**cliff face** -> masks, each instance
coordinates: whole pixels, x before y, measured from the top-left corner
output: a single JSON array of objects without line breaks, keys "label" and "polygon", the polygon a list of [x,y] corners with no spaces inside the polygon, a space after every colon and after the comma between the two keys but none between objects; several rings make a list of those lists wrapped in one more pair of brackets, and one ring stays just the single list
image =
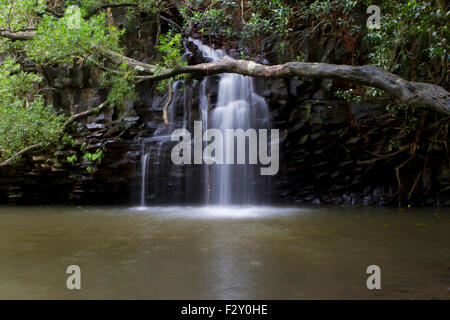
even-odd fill
[{"label": "cliff face", "polygon": [[[335,98],[332,92],[343,84],[305,79],[278,80],[274,81],[255,79],[256,90],[268,103],[272,119],[272,127],[280,129],[280,171],[271,181],[271,193],[263,196],[274,203],[318,203],[391,205],[410,203],[420,205],[450,205],[450,185],[449,152],[446,145],[434,139],[438,133],[440,117],[429,112],[420,118],[417,125],[420,130],[410,144],[396,145],[396,141],[407,140],[412,133],[402,129],[406,124],[405,111],[387,112],[386,107],[390,101],[379,100],[367,102],[349,103]],[[141,141],[154,136],[155,131],[163,125],[162,110],[168,94],[159,94],[153,85],[144,82],[138,86],[136,99],[129,101],[123,110],[108,109],[86,119],[71,133],[76,143],[61,150],[55,148],[27,154],[15,166],[0,169],[0,203],[40,204],[73,203],[98,205],[111,204],[135,205],[140,202],[141,174]],[[201,203],[200,168],[188,168],[173,165],[170,160],[171,144],[167,144],[153,151],[159,153],[149,162],[147,204],[166,203],[176,204]],[[107,88],[102,88],[98,70],[75,66],[68,69],[49,67],[42,72],[46,80],[46,86],[55,88],[49,96],[49,102],[68,113],[78,113],[99,105],[106,100]],[[153,46],[157,28],[153,17],[125,18],[125,10],[113,9],[111,22],[128,30],[124,45],[132,56],[144,61],[150,61],[154,51]],[[187,121],[190,128],[200,118],[199,103],[199,79],[190,79],[174,96],[174,121]],[[331,54],[332,42],[306,38],[304,48],[315,61],[340,63],[346,51],[339,48]],[[265,39],[261,46],[265,51],[265,58],[276,64],[281,57],[272,49],[277,39]],[[105,157],[95,161],[83,159],[84,152],[94,153],[101,149]],[[208,87],[209,98],[213,106],[217,93],[217,85],[213,78]],[[201,54],[188,43],[191,53],[188,57],[193,64],[202,61]],[[76,154],[78,160],[71,164],[67,159]]]}]

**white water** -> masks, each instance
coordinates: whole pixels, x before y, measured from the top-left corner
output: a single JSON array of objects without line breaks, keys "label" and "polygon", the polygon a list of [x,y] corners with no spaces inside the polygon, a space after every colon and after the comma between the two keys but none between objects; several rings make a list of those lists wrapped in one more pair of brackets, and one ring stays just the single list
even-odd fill
[{"label": "white water", "polygon": [[[206,96],[200,100],[207,103],[201,103],[202,118],[204,130],[212,128],[221,130],[224,135],[226,129],[241,129],[246,130],[250,128],[257,129],[269,129],[269,116],[268,107],[264,99],[255,92],[252,78],[236,74],[222,74],[220,77],[217,104],[208,118],[208,106]],[[257,165],[230,165],[222,164],[212,166],[208,176],[204,180],[205,185],[209,186],[209,199],[207,203],[224,205],[256,203],[258,201],[257,186],[260,181],[256,179],[257,171]],[[214,50],[210,47],[203,44],[198,40],[191,39],[205,56],[215,61],[222,59],[232,59],[227,55],[221,50]],[[224,148],[224,155],[226,158],[226,148]],[[231,142],[224,141],[224,145]],[[248,162],[248,151],[246,157]]]},{"label": "white water", "polygon": [[[212,77],[205,77],[199,87],[199,98],[198,105],[192,105],[192,99],[185,88],[184,95],[180,90],[181,81],[176,81],[173,85],[174,92],[180,96],[179,106],[183,103],[183,116],[177,120],[176,112],[177,102],[174,98],[168,110],[170,124],[168,129],[162,124],[155,132],[153,137],[145,139],[141,152],[141,206],[146,206],[147,191],[156,196],[159,191],[160,180],[158,175],[168,175],[167,164],[163,163],[166,159],[164,146],[170,142],[170,133],[178,127],[189,128],[191,121],[191,108],[197,108],[201,117],[204,132],[209,128],[220,129],[224,135],[226,129],[269,129],[270,125],[268,107],[264,99],[256,94],[252,78],[236,74],[223,74],[219,76],[217,100],[210,101],[210,90],[208,90],[214,82]],[[185,173],[185,198],[189,198],[189,193],[196,192],[200,195],[204,204],[225,205],[259,204],[266,196],[260,194],[264,180],[259,176],[259,165],[239,164],[230,165],[224,164],[215,164],[211,166],[204,164],[200,172],[201,178],[201,185],[199,189],[191,180],[192,175],[189,167]],[[220,59],[232,59],[221,50],[215,50],[197,40],[188,39],[198,47],[204,57],[216,61]],[[146,182],[150,164],[153,166],[152,184],[148,186]],[[182,167],[178,166],[171,171],[177,176],[183,176]],[[172,189],[177,194],[181,194],[177,183]],[[227,142],[225,137],[223,154],[226,158],[226,146]],[[248,162],[248,150],[245,157]],[[235,150],[235,159],[238,152]],[[184,200],[179,198],[178,203]]]},{"label": "white water", "polygon": [[141,165],[142,169],[141,182],[141,206],[145,206],[146,184],[146,180],[147,164],[149,154],[147,153],[145,153],[145,147],[143,144],[141,147]]}]

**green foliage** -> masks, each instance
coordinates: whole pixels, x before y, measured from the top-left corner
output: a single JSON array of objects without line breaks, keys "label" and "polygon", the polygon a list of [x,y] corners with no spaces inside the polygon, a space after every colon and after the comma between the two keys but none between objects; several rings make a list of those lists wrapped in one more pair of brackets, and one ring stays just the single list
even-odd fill
[{"label": "green foliage", "polygon": [[43,101],[33,101],[26,107],[20,107],[0,106],[0,146],[1,154],[0,158],[3,160],[12,156],[19,151],[34,144],[40,144],[43,148],[57,141],[60,137],[62,133],[61,127],[65,116],[55,114],[53,106],[49,105],[45,105]]},{"label": "green foliage", "polygon": [[386,106],[386,110],[391,113],[395,113],[401,111],[405,111],[409,108],[406,105],[402,104],[389,104]]},{"label": "green foliage", "polygon": [[[97,8],[101,5],[108,4],[108,3],[115,4],[135,4],[137,9],[150,13],[154,13],[162,8],[162,3],[155,0],[74,0],[68,2],[73,5],[77,5],[87,12],[91,12]],[[131,8],[134,9],[136,8]]]},{"label": "green foliage", "polygon": [[39,19],[38,15],[43,13],[46,6],[46,0],[0,0],[0,29],[4,30],[17,31],[25,30],[33,27],[37,25]]},{"label": "green foliage", "polygon": [[353,62],[358,53],[357,48],[357,41],[360,37],[362,32],[362,27],[360,23],[356,21],[355,15],[355,11],[358,1],[348,0],[342,0],[338,1],[332,0],[316,0],[312,2],[299,1],[296,18],[303,23],[312,25],[312,30],[317,32],[321,31],[323,36],[333,38],[335,42],[342,40],[345,44],[347,52],[351,54]]},{"label": "green foliage", "polygon": [[101,149],[97,149],[95,153],[86,152],[83,157],[83,159],[89,162],[95,162],[101,160],[104,155],[103,151]]},{"label": "green foliage", "polygon": [[[181,34],[176,34],[172,31],[169,31],[166,35],[161,35],[159,40],[159,44],[157,48],[160,53],[162,58],[158,65],[159,72],[158,70],[156,74],[166,68],[170,69],[186,65],[186,62],[182,60],[182,41]],[[159,81],[157,88],[160,91],[164,91],[171,79]],[[185,78],[184,74],[179,76],[174,78],[176,79]]]},{"label": "green foliage", "polygon": [[13,59],[7,58],[0,66],[0,160],[4,160],[13,156],[19,151],[34,144],[40,144],[44,147],[58,140],[62,134],[62,125],[65,119],[64,116],[55,114],[53,107],[44,103],[42,99],[37,93],[37,85],[40,79],[37,75],[23,72]]},{"label": "green foliage", "polygon": [[322,23],[329,23],[332,14],[339,12],[348,15],[352,12],[357,5],[358,1],[348,0],[337,1],[333,0],[324,0],[320,1],[317,0],[313,1],[297,1],[300,8],[305,9],[299,12],[299,16],[307,18],[316,20],[328,16],[327,20]]},{"label": "green foliage", "polygon": [[182,52],[181,34],[176,34],[172,31],[170,31],[166,34],[160,36],[159,42],[158,49],[162,56],[162,60],[160,66],[164,68],[174,68],[180,66],[187,65],[182,59],[181,50]]},{"label": "green foliage", "polygon": [[71,29],[71,15],[67,14],[62,18],[58,19],[52,16],[45,16],[42,20],[38,27],[36,37],[32,40],[28,42],[25,48],[26,54],[33,60],[40,64],[65,63],[70,63],[74,61],[74,58],[85,59],[92,54],[96,52],[96,48],[101,46],[118,52],[119,48],[118,42],[123,31],[119,31],[111,27],[106,27],[105,14],[100,14],[93,17],[87,21],[83,19],[80,20],[79,29]]},{"label": "green foliage", "polygon": [[127,100],[135,98],[135,82],[134,78],[137,71],[128,67],[128,64],[122,64],[118,73],[111,72],[107,72],[103,74],[103,85],[109,88],[108,103],[112,106],[122,108]]},{"label": "green foliage", "polygon": [[[250,41],[257,37],[266,36],[274,33],[283,36],[292,29],[288,28],[289,20],[292,14],[292,9],[280,0],[249,0],[244,2],[229,0],[214,0],[210,1],[189,1],[189,10],[184,11],[190,13],[190,19],[195,26],[199,29],[199,33],[206,34],[213,34],[218,37],[222,36],[230,39],[239,38],[243,40]],[[189,23],[184,27],[189,28]],[[240,18],[238,23],[236,17]]]},{"label": "green foliage", "polygon": [[397,150],[402,146],[402,145],[401,141],[395,141],[392,139],[389,140],[389,145],[390,145],[392,149]]},{"label": "green foliage", "polygon": [[[220,34],[224,28],[224,26],[231,26],[232,23],[231,16],[225,14],[225,11],[218,9],[211,9],[202,13],[198,11],[193,13],[192,20],[195,23],[201,28],[200,33],[213,33]],[[233,36],[234,34],[231,28],[226,31],[228,36]]]},{"label": "green foliage", "polygon": [[248,20],[244,20],[241,35],[245,40],[251,40],[256,37],[265,36],[272,34],[276,34],[281,37],[285,35],[290,31],[293,31],[288,26],[289,20],[292,14],[292,9],[284,4],[279,0],[272,1],[270,0],[251,0],[249,4],[251,7],[258,8],[258,12],[252,12]]},{"label": "green foliage", "polygon": [[67,162],[72,165],[73,165],[77,162],[78,158],[76,154],[75,154],[71,156],[68,156],[67,158]]},{"label": "green foliage", "polygon": [[339,89],[335,92],[335,96],[346,101],[350,103],[351,102],[360,103],[361,101],[361,96],[354,94],[353,89],[343,90]]},{"label": "green foliage", "polygon": [[18,52],[22,52],[25,45],[25,43],[18,41],[11,41],[10,39],[4,38],[0,38],[0,55],[14,55],[14,53]]},{"label": "green foliage", "polygon": [[[95,153],[85,152],[84,156],[83,154],[83,159],[88,162],[91,163],[100,163],[101,160],[104,156],[104,151],[101,149],[97,149]],[[90,164],[86,167],[86,171],[90,173],[93,172],[93,168]]]},{"label": "green foliage", "polygon": [[0,66],[0,152],[1,150],[0,160],[4,160],[13,156],[19,151],[34,144],[40,144],[44,147],[57,141],[62,136],[62,126],[65,119],[64,115],[57,115],[51,105],[46,105],[41,97],[37,93],[37,85],[40,81],[40,77],[32,73],[25,73],[20,67],[12,58],[7,58]]},{"label": "green foliage", "polygon": [[447,68],[450,53],[448,49],[449,27],[446,16],[450,15],[450,12],[445,13],[430,0],[424,1],[404,0],[393,2],[382,2],[380,6],[383,13],[381,17],[381,29],[372,29],[368,31],[367,37],[372,47],[369,56],[371,63],[391,72],[400,73],[416,81],[440,82],[442,74]]},{"label": "green foliage", "polygon": [[348,102],[361,103],[363,97],[370,98],[374,98],[383,94],[383,91],[379,89],[373,87],[361,86],[361,87],[353,89],[353,88],[346,90],[339,89],[334,92],[334,94],[337,98],[342,99]]},{"label": "green foliage", "polygon": [[[104,149],[98,149],[93,153],[86,151],[86,143],[82,143],[84,144],[80,147],[80,149],[83,153],[82,159],[87,162],[91,164],[94,163],[100,163],[102,158],[105,156]],[[78,157],[77,154],[72,154],[74,155],[69,156],[66,158],[68,163],[75,166],[78,161]],[[88,172],[92,172],[93,169],[91,165],[89,165],[85,168]]]},{"label": "green foliage", "polygon": [[33,73],[27,73],[22,70],[19,64],[16,63],[15,59],[9,57],[3,61],[3,62],[0,66],[0,106],[18,107],[22,107],[25,105],[25,101],[29,96],[32,97],[37,93],[37,84],[42,81],[41,77]]},{"label": "green foliage", "polygon": [[300,54],[296,56],[296,59],[294,59],[298,62],[305,62],[306,60],[305,54],[301,52],[300,53]]},{"label": "green foliage", "polygon": [[409,118],[406,123],[405,126],[406,129],[409,134],[414,133],[417,129],[420,121],[418,117],[413,116]]}]

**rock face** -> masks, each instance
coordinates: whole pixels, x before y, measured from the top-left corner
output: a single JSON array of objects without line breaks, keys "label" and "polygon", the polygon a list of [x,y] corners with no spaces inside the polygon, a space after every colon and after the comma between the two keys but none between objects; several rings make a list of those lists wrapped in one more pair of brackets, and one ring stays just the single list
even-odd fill
[{"label": "rock face", "polygon": [[[262,196],[267,202],[292,204],[302,203],[394,205],[403,204],[450,206],[450,183],[449,152],[445,143],[434,140],[440,128],[438,115],[427,114],[415,124],[422,129],[416,137],[402,110],[387,112],[389,101],[379,100],[350,103],[336,99],[332,93],[340,85],[329,81],[316,81],[305,79],[273,80],[254,79],[257,93],[264,97],[270,108],[273,128],[280,128],[280,169],[278,174],[271,178],[271,193]],[[102,205],[114,204],[135,205],[140,204],[141,190],[141,163],[142,141],[154,137],[163,125],[162,110],[168,94],[160,94],[149,82],[138,85],[136,99],[127,102],[125,110],[107,109],[100,114],[88,117],[72,129],[73,144],[60,150],[55,148],[27,154],[16,165],[0,169],[0,204],[79,204]],[[146,204],[183,204],[203,202],[200,166],[189,169],[185,166],[174,166],[170,160],[171,143],[153,149],[149,162],[146,198]],[[47,85],[56,89],[49,98],[50,102],[67,113],[78,113],[100,105],[107,97],[107,88],[102,88],[98,71],[75,65],[69,70],[50,68],[43,70]],[[117,25],[123,24],[127,30],[134,30],[126,39],[128,48],[136,49],[138,59],[145,60],[151,56],[153,42],[145,39],[153,39],[156,31],[153,17],[136,20],[123,18],[123,11],[114,11]],[[175,122],[185,121],[191,129],[195,120],[202,120],[199,105],[200,79],[192,79],[181,86],[174,97],[172,116]],[[212,78],[208,87],[208,98],[212,109],[217,98],[217,82]],[[204,59],[191,44],[185,44],[191,53],[186,55],[191,63],[199,63]],[[327,46],[314,49],[312,44],[304,51],[319,56],[323,62]],[[264,46],[268,48],[266,56],[273,64],[278,57],[272,50],[271,39],[266,39]],[[99,155],[98,159],[84,157],[86,153]]]},{"label": "rock face", "polygon": [[[279,202],[340,204],[351,205],[392,205],[405,204],[449,206],[450,202],[449,189],[448,151],[441,146],[427,143],[421,148],[426,150],[426,159],[422,158],[417,151],[413,157],[413,148],[403,148],[395,145],[394,141],[408,140],[409,133],[402,129],[405,124],[404,112],[386,112],[387,101],[379,101],[352,103],[326,99],[323,94],[323,85],[310,83],[268,83],[264,81],[261,86],[271,107],[275,127],[279,127],[282,134],[280,173],[274,178],[272,196],[274,201]],[[434,115],[428,115],[423,118],[425,127],[420,134],[420,139],[427,141],[431,140],[436,131],[437,124],[434,120]],[[399,168],[400,187],[397,180],[396,168]],[[437,164],[429,167],[426,162]]]}]

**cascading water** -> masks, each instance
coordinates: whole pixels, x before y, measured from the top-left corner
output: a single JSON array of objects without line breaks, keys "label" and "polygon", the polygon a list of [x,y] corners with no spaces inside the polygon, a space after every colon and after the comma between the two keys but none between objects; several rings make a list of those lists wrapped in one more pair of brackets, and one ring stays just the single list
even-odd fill
[{"label": "cascading water", "polygon": [[[141,146],[141,195],[140,204],[143,208],[146,204],[147,197],[150,192],[154,196],[158,195],[160,183],[160,175],[165,171],[167,162],[167,153],[169,153],[169,162],[170,160],[170,155],[169,148],[171,140],[171,133],[177,126],[181,126],[185,127],[188,119],[184,116],[187,112],[183,112],[183,120],[180,124],[176,121],[175,108],[176,100],[175,97],[168,109],[168,115],[169,125],[168,127],[163,123],[158,126],[151,137],[143,139]],[[182,81],[177,81],[173,83],[172,88],[175,93],[180,92],[179,87]],[[151,168],[152,174],[150,186],[147,182],[149,178],[149,172]],[[184,109],[186,105],[184,102]]]},{"label": "cascading water", "polygon": [[148,158],[149,154],[145,152],[145,146],[143,143],[141,146],[141,173],[142,171],[141,178],[141,206],[145,206],[146,184],[147,185],[146,181],[147,175],[146,176]]},{"label": "cascading water", "polygon": [[[203,129],[212,128],[219,129],[225,137],[225,129],[234,129],[268,129],[270,125],[268,106],[263,98],[256,94],[251,78],[237,74],[221,74],[216,105],[211,112],[212,116],[208,117],[207,107],[201,102]],[[261,182],[257,172],[258,166],[249,164],[213,164],[204,182],[209,188],[209,203],[222,205],[255,203],[258,199],[257,189]],[[214,61],[224,58],[232,59],[227,55],[221,50],[214,50],[197,40],[190,39],[199,48],[203,55]],[[234,143],[225,139],[224,144]],[[226,158],[226,147],[223,154]],[[234,156],[238,156],[235,148]],[[249,159],[247,150],[246,159]]]},{"label": "cascading water", "polygon": [[[192,99],[195,95],[187,92],[188,85],[184,87],[184,91],[180,90],[183,81],[178,81],[173,84],[175,96],[169,108],[169,129],[163,123],[156,129],[152,137],[144,139],[141,154],[141,205],[145,206],[148,193],[152,193],[152,198],[157,199],[161,181],[168,176],[175,177],[176,182],[171,183],[170,193],[178,196],[177,203],[197,199],[206,204],[216,204],[223,205],[259,203],[268,198],[263,189],[267,182],[267,177],[259,176],[259,165],[249,164],[218,164],[197,166],[193,165],[183,167],[170,164],[170,133],[179,128],[191,129],[193,120],[192,115],[192,108],[197,107],[202,120],[203,133],[210,128],[219,129],[224,135],[224,159],[226,155],[226,146],[225,129],[270,129],[270,121],[268,107],[264,99],[255,92],[252,78],[236,74],[219,74],[217,97],[215,101],[211,101],[210,92],[211,87],[217,78],[205,77],[195,89],[198,93],[198,99]],[[232,58],[220,50],[215,50],[197,40],[188,39],[198,47],[204,57],[213,61]],[[177,115],[175,110],[182,110],[182,115]],[[151,169],[154,177],[148,177]],[[238,157],[236,148],[233,156]],[[247,148],[246,159],[250,157]],[[148,178],[152,183],[146,183]],[[165,186],[167,192],[168,186]]]}]

